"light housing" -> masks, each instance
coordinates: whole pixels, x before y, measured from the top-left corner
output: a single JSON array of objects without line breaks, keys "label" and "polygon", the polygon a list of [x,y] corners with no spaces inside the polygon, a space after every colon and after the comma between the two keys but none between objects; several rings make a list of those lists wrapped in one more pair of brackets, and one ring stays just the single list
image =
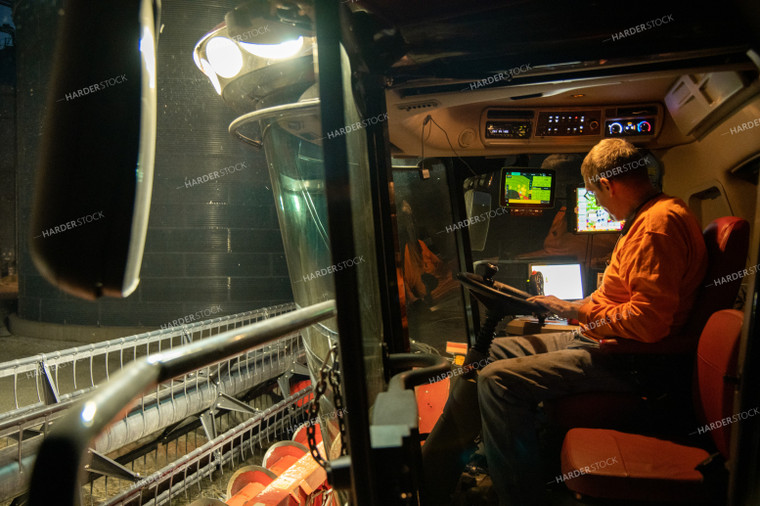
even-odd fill
[{"label": "light housing", "polygon": [[[287,64],[292,61],[304,57],[313,57],[316,40],[309,23],[305,22],[301,24],[281,21],[268,12],[255,12],[255,6],[245,5],[232,11],[225,16],[225,21],[203,37],[195,46],[193,56],[196,66],[208,77],[217,93],[226,97],[224,90],[232,82],[249,78],[251,73],[280,64]],[[267,89],[258,89],[255,78],[235,89],[233,95],[256,93],[266,94]]]}]

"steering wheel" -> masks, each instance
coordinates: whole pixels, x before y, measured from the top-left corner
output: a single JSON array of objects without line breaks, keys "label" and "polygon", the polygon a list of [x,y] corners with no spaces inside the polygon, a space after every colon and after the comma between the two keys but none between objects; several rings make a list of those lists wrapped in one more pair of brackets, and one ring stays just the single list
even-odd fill
[{"label": "steering wheel", "polygon": [[498,270],[498,266],[488,263],[484,275],[480,276],[472,273],[462,272],[457,274],[457,279],[470,290],[473,295],[490,310],[500,313],[502,316],[522,314],[535,314],[542,320],[548,313],[548,309],[538,304],[525,300],[533,295],[526,292],[500,282],[493,280],[493,276]]},{"label": "steering wheel", "polygon": [[548,310],[539,304],[526,301],[532,295],[526,292],[502,283],[493,280],[493,275],[499,270],[496,265],[488,263],[483,276],[465,272],[457,273],[457,279],[470,290],[471,294],[486,306],[486,320],[481,327],[475,342],[472,348],[476,350],[482,355],[487,356],[490,345],[495,335],[498,322],[507,315],[528,314],[534,314],[538,317],[540,325],[544,324]]}]

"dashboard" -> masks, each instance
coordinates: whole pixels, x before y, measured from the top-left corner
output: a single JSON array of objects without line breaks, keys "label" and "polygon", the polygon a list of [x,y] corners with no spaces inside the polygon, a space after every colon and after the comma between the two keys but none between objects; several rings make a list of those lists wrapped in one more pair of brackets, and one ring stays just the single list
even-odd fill
[{"label": "dashboard", "polygon": [[488,107],[482,111],[480,123],[480,135],[482,143],[486,146],[533,143],[555,143],[562,138],[580,138],[591,141],[597,141],[603,138],[623,137],[633,141],[655,138],[659,133],[663,120],[662,106],[658,104],[645,104],[614,107],[570,107],[515,109],[500,107]]}]

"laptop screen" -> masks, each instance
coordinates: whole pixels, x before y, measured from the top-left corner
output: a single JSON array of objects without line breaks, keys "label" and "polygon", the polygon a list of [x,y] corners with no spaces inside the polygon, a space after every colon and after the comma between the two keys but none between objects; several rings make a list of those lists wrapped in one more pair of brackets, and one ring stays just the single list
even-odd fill
[{"label": "laptop screen", "polygon": [[544,295],[553,295],[561,299],[568,300],[580,300],[584,298],[580,263],[574,263],[570,264],[530,264],[531,272],[536,271],[542,273],[544,284]]}]

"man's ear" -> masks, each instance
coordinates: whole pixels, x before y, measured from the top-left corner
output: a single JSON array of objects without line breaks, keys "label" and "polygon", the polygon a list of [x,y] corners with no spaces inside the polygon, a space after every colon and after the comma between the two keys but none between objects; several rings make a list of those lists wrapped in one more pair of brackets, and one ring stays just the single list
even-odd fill
[{"label": "man's ear", "polygon": [[608,192],[612,192],[613,190],[613,185],[611,181],[609,179],[605,178],[601,178],[598,182],[598,186],[602,189],[603,189]]}]

